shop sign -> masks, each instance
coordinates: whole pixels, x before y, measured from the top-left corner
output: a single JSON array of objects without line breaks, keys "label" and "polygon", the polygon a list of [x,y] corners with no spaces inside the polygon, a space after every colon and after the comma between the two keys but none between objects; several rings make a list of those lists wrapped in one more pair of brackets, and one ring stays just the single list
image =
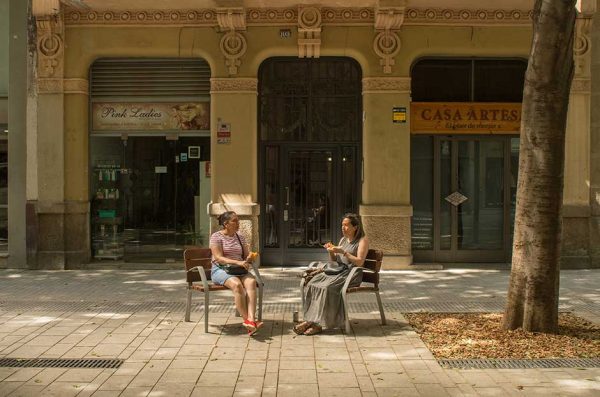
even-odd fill
[{"label": "shop sign", "polygon": [[412,102],[411,107],[411,133],[433,134],[438,133],[466,134],[473,133],[485,133],[519,133],[521,121],[521,103],[490,103],[468,102],[450,102],[446,103],[428,102]]},{"label": "shop sign", "polygon": [[393,123],[406,123],[406,108],[404,107],[393,107]]},{"label": "shop sign", "polygon": [[231,143],[231,128],[229,123],[219,123],[217,129],[217,143],[220,144],[227,144]]},{"label": "shop sign", "polygon": [[92,131],[139,131],[154,130],[159,131],[168,130],[172,131],[199,130],[209,130],[209,102],[203,102],[192,103],[186,102],[152,103],[123,103],[93,102],[92,107]]}]

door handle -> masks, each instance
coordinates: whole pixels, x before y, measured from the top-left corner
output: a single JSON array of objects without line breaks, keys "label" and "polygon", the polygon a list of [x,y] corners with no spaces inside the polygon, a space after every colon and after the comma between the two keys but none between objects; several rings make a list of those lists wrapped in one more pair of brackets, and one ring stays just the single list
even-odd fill
[{"label": "door handle", "polygon": [[289,187],[286,186],[285,188],[286,192],[286,201],[285,205],[288,206],[289,206]]}]

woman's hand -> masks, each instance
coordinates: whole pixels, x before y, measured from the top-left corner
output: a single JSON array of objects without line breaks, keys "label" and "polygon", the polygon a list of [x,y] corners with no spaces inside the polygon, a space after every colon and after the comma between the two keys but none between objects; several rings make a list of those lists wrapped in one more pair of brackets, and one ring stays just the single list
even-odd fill
[{"label": "woman's hand", "polygon": [[336,254],[344,254],[345,252],[341,247],[337,246],[332,246],[327,250],[329,251]]},{"label": "woman's hand", "polygon": [[246,262],[253,263],[256,258],[258,257],[258,253],[256,252],[249,252],[249,253],[246,259]]}]

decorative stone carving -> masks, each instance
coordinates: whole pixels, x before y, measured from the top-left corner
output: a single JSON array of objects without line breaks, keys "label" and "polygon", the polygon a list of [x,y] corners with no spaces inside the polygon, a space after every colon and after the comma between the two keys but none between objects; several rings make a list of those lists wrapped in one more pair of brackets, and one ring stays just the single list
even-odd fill
[{"label": "decorative stone carving", "polygon": [[570,93],[573,94],[590,94],[591,92],[591,80],[588,78],[573,78]]},{"label": "decorative stone carving", "polygon": [[38,93],[46,94],[57,93],[62,93],[64,90],[63,80],[59,78],[38,78],[37,83],[37,87]]},{"label": "decorative stone carving", "polygon": [[255,78],[210,78],[211,86],[211,93],[240,93],[249,94],[247,93],[257,94],[258,80]]},{"label": "decorative stone carving", "polygon": [[404,13],[405,7],[402,1],[402,5],[390,7],[377,7],[375,13],[375,20],[374,22],[375,30],[378,31],[374,39],[373,46],[374,51],[380,58],[380,65],[383,66],[383,71],[386,75],[392,73],[392,67],[395,63],[394,57],[398,54],[401,48],[401,42],[399,37],[394,30],[400,29],[404,20]]},{"label": "decorative stone carving", "polygon": [[37,72],[38,78],[57,78],[62,79],[63,73],[64,35],[64,26],[60,15],[55,16],[41,17],[36,18],[37,32]]},{"label": "decorative stone carving", "polygon": [[304,7],[300,6],[298,9],[298,42],[299,58],[319,58],[321,41],[320,37],[322,20],[321,15],[321,10],[316,7]]},{"label": "decorative stone carving", "polygon": [[[69,25],[173,25],[180,26],[192,24],[196,26],[219,26],[217,15],[219,9],[169,10],[150,10],[146,11],[120,10],[88,10],[81,8],[68,7],[65,13],[65,23]],[[403,25],[443,25],[466,26],[487,26],[491,25],[512,26],[531,25],[532,11],[525,9],[468,9],[436,8],[409,8],[404,12]],[[372,8],[350,8],[324,7],[320,9],[322,25],[374,26],[376,18],[376,11]],[[248,8],[246,12],[246,24],[254,26],[291,26],[298,25],[299,15],[299,9],[293,8]]]},{"label": "decorative stone carving", "polygon": [[220,41],[220,48],[222,53],[226,59],[225,61],[230,75],[234,75],[238,73],[238,68],[241,64],[241,59],[247,49],[247,43],[246,39],[238,30],[246,30],[246,22],[245,9],[238,7],[234,8],[221,8],[217,9],[217,21],[220,29],[225,32]]},{"label": "decorative stone carving", "polygon": [[410,77],[365,77],[362,81],[363,94],[370,93],[410,93],[410,89],[411,81]]},{"label": "decorative stone carving", "polygon": [[406,10],[405,25],[420,25],[424,24],[447,25],[466,25],[470,26],[501,25],[511,26],[520,25],[527,25],[531,24],[532,18],[532,10],[522,10],[516,9],[512,10],[492,9],[453,9],[431,8],[410,8]]},{"label": "decorative stone carving", "polygon": [[577,18],[575,27],[576,31],[573,48],[575,68],[574,73],[574,78],[590,77],[591,73],[591,53],[590,49],[591,47],[590,34],[592,23],[592,19],[588,18]]}]

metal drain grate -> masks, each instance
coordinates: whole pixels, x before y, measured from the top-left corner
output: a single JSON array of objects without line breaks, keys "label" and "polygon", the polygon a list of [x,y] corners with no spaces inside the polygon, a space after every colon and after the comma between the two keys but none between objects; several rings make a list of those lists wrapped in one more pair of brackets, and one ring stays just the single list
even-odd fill
[{"label": "metal drain grate", "polygon": [[30,367],[53,368],[106,368],[108,369],[119,368],[124,361],[120,359],[62,359],[40,358],[31,359],[11,358],[0,358],[0,367]]},{"label": "metal drain grate", "polygon": [[468,359],[439,359],[438,362],[441,366],[447,368],[470,369],[517,369],[540,368],[600,368],[600,358],[560,358],[558,359]]}]

